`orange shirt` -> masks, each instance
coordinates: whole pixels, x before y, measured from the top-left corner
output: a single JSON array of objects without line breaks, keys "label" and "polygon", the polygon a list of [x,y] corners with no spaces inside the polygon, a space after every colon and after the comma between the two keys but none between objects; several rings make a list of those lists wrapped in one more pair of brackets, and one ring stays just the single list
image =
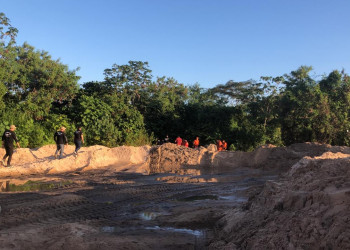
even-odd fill
[{"label": "orange shirt", "polygon": [[224,148],[222,148],[223,145],[221,141],[219,139],[217,142],[217,150],[220,151]]},{"label": "orange shirt", "polygon": [[193,141],[194,148],[195,146],[197,148],[199,145],[199,140],[197,139]]},{"label": "orange shirt", "polygon": [[177,137],[175,141],[176,144],[178,145],[182,145],[182,139],[179,137]]}]

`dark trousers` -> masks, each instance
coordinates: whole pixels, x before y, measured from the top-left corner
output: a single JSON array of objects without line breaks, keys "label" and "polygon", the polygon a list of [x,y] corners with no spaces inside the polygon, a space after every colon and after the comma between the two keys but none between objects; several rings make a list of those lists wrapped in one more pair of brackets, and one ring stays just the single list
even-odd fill
[{"label": "dark trousers", "polygon": [[82,141],[76,141],[74,142],[75,144],[75,148],[76,146],[75,151],[77,153],[79,149],[80,149],[82,145]]},{"label": "dark trousers", "polygon": [[8,156],[7,166],[11,166],[10,165],[11,162],[14,149],[13,147],[9,147],[5,145],[6,154],[5,155],[3,158],[4,161]]}]

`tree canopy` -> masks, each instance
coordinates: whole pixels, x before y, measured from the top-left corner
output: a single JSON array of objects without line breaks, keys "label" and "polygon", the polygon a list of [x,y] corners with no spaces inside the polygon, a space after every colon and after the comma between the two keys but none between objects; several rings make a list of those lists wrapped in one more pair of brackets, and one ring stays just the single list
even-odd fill
[{"label": "tree canopy", "polygon": [[213,143],[218,139],[225,139],[232,150],[251,150],[263,144],[287,145],[298,142],[317,142],[335,145],[349,145],[349,131],[350,77],[343,71],[334,70],[320,79],[316,79],[311,76],[312,66],[302,66],[290,73],[275,77],[264,76],[257,80],[250,80],[239,82],[231,80],[208,89],[203,88],[197,84],[187,86],[170,77],[162,76],[153,76],[148,62],[138,61],[130,61],[124,65],[113,64],[110,68],[104,70],[104,80],[87,82],[79,85],[78,69],[72,69],[58,60],[54,60],[48,52],[39,50],[26,43],[19,46],[16,42],[17,29],[11,26],[10,21],[4,13],[0,13],[0,128],[3,130],[11,124],[15,124],[18,128],[17,132],[23,146],[32,147],[53,143],[53,133],[61,126],[65,126],[70,139],[76,127],[83,127],[87,145],[101,144],[106,146],[151,144],[163,139],[167,135],[173,140],[179,135],[191,143],[198,135],[202,145]]}]

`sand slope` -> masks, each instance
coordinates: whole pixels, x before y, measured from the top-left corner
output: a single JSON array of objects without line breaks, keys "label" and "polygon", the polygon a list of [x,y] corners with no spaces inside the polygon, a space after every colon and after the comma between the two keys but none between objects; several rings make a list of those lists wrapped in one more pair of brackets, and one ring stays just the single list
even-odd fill
[{"label": "sand slope", "polygon": [[233,209],[226,212],[226,216],[218,222],[218,238],[222,239],[211,244],[211,249],[350,249],[350,154],[326,152],[320,157],[305,157],[298,162],[277,182],[267,182],[263,190],[257,194],[246,204],[242,207]]},{"label": "sand slope", "polygon": [[[11,164],[14,166],[10,168],[2,167],[0,169],[0,176],[11,176],[11,177],[23,175],[48,174],[53,174],[76,171],[85,171],[93,169],[107,167],[111,170],[120,171],[129,171],[139,173],[148,173],[148,154],[150,146],[136,147],[123,146],[114,148],[109,148],[102,146],[83,147],[76,158],[73,154],[75,146],[65,146],[65,156],[61,159],[55,159],[54,154],[56,149],[56,145],[48,145],[36,149],[20,148],[15,151]],[[0,156],[5,155],[5,149],[0,149]]]}]

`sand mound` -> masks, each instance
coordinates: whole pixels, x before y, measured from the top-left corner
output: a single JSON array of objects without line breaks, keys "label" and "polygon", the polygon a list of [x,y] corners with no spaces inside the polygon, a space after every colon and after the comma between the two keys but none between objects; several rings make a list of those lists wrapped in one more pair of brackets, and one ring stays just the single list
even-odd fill
[{"label": "sand mound", "polygon": [[203,156],[207,149],[201,147],[198,149],[194,149],[181,146],[171,143],[167,143],[160,146],[153,147],[150,152],[150,173],[174,172],[182,167],[187,166],[194,166],[201,165],[201,161]]},{"label": "sand mound", "polygon": [[[150,148],[149,146],[137,147],[132,147],[124,146],[113,148],[109,148],[102,146],[97,146],[85,147],[81,149],[77,157],[73,156],[74,146],[65,146],[65,156],[61,159],[55,159],[54,154],[56,149],[56,145],[49,145],[36,149],[20,148],[15,151],[11,164],[15,167],[8,168],[0,167],[0,176],[12,177],[14,176],[40,174],[53,174],[76,171],[85,171],[100,168],[107,167],[112,170],[119,171],[127,171],[139,173],[148,173],[149,169],[148,157]],[[0,156],[5,155],[5,149],[0,149]]]},{"label": "sand mound", "polygon": [[[210,249],[350,249],[350,226],[349,222],[350,214],[350,154],[327,152],[321,156],[312,158],[308,157],[303,158],[290,169],[279,182],[267,182],[262,192],[256,195],[243,207],[230,210],[218,223],[218,237],[223,240],[212,243]],[[348,148],[334,148],[330,149],[348,151]]]},{"label": "sand mound", "polygon": [[[12,164],[16,167],[10,168],[0,168],[0,176],[13,176],[33,174],[53,174],[76,171],[85,171],[93,169],[98,169],[107,167],[115,171],[126,171],[146,174],[150,173],[181,172],[182,169],[197,167],[231,168],[244,167],[287,170],[305,156],[313,157],[322,155],[325,152],[334,152],[350,153],[349,147],[332,147],[328,145],[313,143],[309,143],[295,144],[288,147],[275,147],[272,145],[265,145],[252,152],[238,152],[224,151],[218,152],[215,145],[209,145],[208,148],[201,147],[197,149],[188,148],[170,143],[167,143],[160,146],[151,147],[147,146],[139,147],[132,147],[124,146],[113,148],[109,148],[102,146],[98,146],[85,147],[81,149],[78,157],[73,157],[74,146],[69,146],[65,147],[65,157],[60,160],[56,160],[53,155],[56,149],[56,145],[49,145],[34,149],[23,148],[17,149],[13,156]],[[4,149],[0,149],[0,157],[5,154]]]},{"label": "sand mound", "polygon": [[259,148],[252,152],[244,152],[238,151],[234,152],[230,151],[222,151],[218,152],[215,145],[210,145],[206,148],[194,149],[176,145],[171,143],[167,143],[153,148],[150,152],[150,173],[175,172],[179,172],[181,168],[193,167],[194,166],[204,167],[208,166],[218,168],[231,168],[246,167],[255,168],[276,169],[287,170],[305,156],[313,157],[322,155],[325,152],[337,152],[350,153],[350,149],[346,147],[333,147],[329,145],[314,143],[304,143],[294,144],[288,147],[276,147],[272,145],[266,145]]}]

